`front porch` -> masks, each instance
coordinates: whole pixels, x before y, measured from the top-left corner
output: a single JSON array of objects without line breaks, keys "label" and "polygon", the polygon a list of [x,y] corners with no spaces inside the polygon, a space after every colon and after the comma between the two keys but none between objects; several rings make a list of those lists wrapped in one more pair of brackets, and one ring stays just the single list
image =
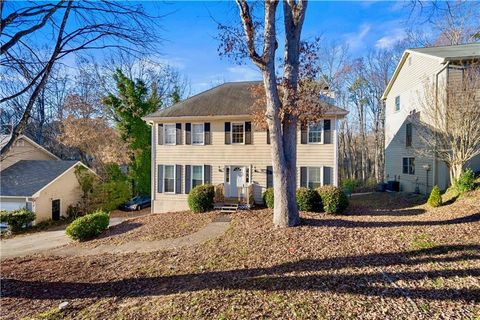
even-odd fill
[{"label": "front porch", "polygon": [[215,186],[215,190],[214,207],[215,210],[220,210],[223,212],[236,212],[238,209],[243,210],[247,210],[251,209],[254,205],[254,201],[253,190],[254,188],[253,184],[247,184],[243,186],[237,188],[237,197],[232,197],[231,191],[227,197],[225,190],[225,185],[226,184],[222,183]]}]

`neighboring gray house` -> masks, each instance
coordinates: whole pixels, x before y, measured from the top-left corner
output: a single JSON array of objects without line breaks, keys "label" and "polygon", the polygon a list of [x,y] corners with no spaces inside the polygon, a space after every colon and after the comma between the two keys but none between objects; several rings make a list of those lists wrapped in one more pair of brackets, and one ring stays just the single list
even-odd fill
[{"label": "neighboring gray house", "polygon": [[[449,171],[445,163],[437,159],[418,156],[421,143],[414,126],[409,122],[409,116],[414,113],[419,114],[422,118],[422,108],[419,97],[424,96],[426,81],[430,81],[437,88],[437,95],[446,94],[446,89],[451,81],[461,73],[465,61],[477,61],[480,57],[480,44],[468,44],[464,45],[409,49],[404,52],[398,65],[383,95],[386,104],[385,119],[385,171],[387,179],[399,181],[401,190],[411,192],[418,191],[428,193],[434,185],[438,185],[441,189],[446,189],[449,185]],[[467,165],[475,171],[480,171],[480,156],[476,156]]]}]

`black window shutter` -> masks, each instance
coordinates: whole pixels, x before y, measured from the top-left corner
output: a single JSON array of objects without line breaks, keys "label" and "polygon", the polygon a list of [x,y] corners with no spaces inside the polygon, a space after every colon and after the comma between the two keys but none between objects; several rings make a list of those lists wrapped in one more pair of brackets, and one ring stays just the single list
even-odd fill
[{"label": "black window shutter", "polygon": [[252,144],[252,127],[251,122],[245,122],[245,144]]},{"label": "black window shutter", "polygon": [[229,122],[225,122],[225,144],[231,144],[231,136],[230,132],[231,128],[231,123]]},{"label": "black window shutter", "polygon": [[176,165],[176,180],[175,193],[178,194],[183,193],[181,192],[182,182],[182,166],[180,165]]},{"label": "black window shutter", "polygon": [[210,127],[210,123],[205,123],[204,126],[204,144],[206,145],[210,145],[211,143],[211,136]]},{"label": "black window shutter", "polygon": [[300,186],[303,187],[307,187],[307,167],[300,167]]},{"label": "black window shutter", "polygon": [[331,120],[330,119],[326,119],[325,121],[324,119],[323,131],[324,129],[324,144],[331,144],[332,142],[331,124]]},{"label": "black window shutter", "polygon": [[331,185],[332,183],[332,178],[333,168],[331,167],[323,167],[323,185]]},{"label": "black window shutter", "polygon": [[211,174],[212,168],[211,170],[211,165],[204,165],[204,184],[211,184]]},{"label": "black window shutter", "polygon": [[266,134],[267,134],[266,143],[268,144],[272,143],[270,141],[270,134],[269,129],[267,129]]},{"label": "black window shutter", "polygon": [[163,145],[163,124],[158,124],[157,131],[158,129],[157,136],[158,142],[157,140],[158,145]]},{"label": "black window shutter", "polygon": [[307,144],[307,125],[303,124],[301,126],[301,144]]},{"label": "black window shutter", "polygon": [[187,194],[190,192],[191,186],[191,166],[189,165],[185,165],[185,194]]},{"label": "black window shutter", "polygon": [[181,145],[182,143],[182,124],[180,123],[176,123],[176,143],[177,145]]},{"label": "black window shutter", "polygon": [[157,191],[158,193],[162,193],[163,191],[163,165],[158,165],[157,168]]},{"label": "black window shutter", "polygon": [[186,123],[185,125],[185,129],[186,139],[185,144],[190,145],[191,143],[191,123]]},{"label": "black window shutter", "polygon": [[267,166],[266,173],[267,186],[265,187],[269,188],[273,187],[273,167],[271,166]]}]

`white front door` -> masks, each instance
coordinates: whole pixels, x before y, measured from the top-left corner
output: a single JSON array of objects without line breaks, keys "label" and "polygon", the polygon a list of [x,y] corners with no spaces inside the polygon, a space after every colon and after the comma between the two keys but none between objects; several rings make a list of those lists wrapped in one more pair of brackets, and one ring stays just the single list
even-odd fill
[{"label": "white front door", "polygon": [[243,196],[243,189],[238,189],[244,186],[245,181],[245,167],[233,166],[230,169],[230,189],[229,196],[232,197],[236,197]]}]

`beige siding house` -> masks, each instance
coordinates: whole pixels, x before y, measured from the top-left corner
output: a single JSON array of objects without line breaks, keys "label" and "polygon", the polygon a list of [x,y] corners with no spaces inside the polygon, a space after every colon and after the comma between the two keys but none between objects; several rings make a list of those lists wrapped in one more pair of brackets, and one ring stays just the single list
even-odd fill
[{"label": "beige siding house", "polygon": [[[153,211],[158,213],[188,209],[187,199],[189,191],[196,185],[209,183],[215,185],[225,199],[233,199],[248,205],[262,202],[262,192],[268,187],[272,187],[272,166],[269,142],[267,131],[254,127],[250,109],[254,101],[251,95],[251,88],[259,82],[239,82],[224,84],[192,97],[169,108],[154,113],[144,118],[152,127],[152,197]],[[320,123],[301,128],[298,133],[297,171],[299,186],[315,187],[320,185],[331,184],[337,185],[338,170],[337,161],[338,142],[337,133],[338,120],[347,115],[345,110],[331,106]]]},{"label": "beige siding house", "polygon": [[[78,161],[67,161],[61,160],[26,136],[20,136],[6,155],[1,157],[0,166],[0,210],[13,210],[26,207],[36,214],[36,223],[52,219],[57,220],[66,215],[68,206],[77,204],[81,200],[82,192],[75,174],[75,167],[84,165]],[[9,137],[1,136],[0,141],[5,144]]]},{"label": "beige siding house", "polygon": [[[461,73],[461,67],[465,61],[469,61],[480,58],[480,44],[465,45],[411,49],[405,51],[383,95],[386,104],[385,119],[385,170],[387,180],[398,181],[402,191],[428,193],[434,185],[438,185],[441,189],[446,189],[449,185],[449,171],[445,163],[434,158],[422,155],[422,144],[414,127],[409,120],[409,116],[415,113],[422,117],[422,100],[425,95],[426,82],[433,84],[427,88],[436,87],[438,95],[445,94],[447,86]],[[480,171],[480,157],[476,157],[468,164],[475,171]]]}]

